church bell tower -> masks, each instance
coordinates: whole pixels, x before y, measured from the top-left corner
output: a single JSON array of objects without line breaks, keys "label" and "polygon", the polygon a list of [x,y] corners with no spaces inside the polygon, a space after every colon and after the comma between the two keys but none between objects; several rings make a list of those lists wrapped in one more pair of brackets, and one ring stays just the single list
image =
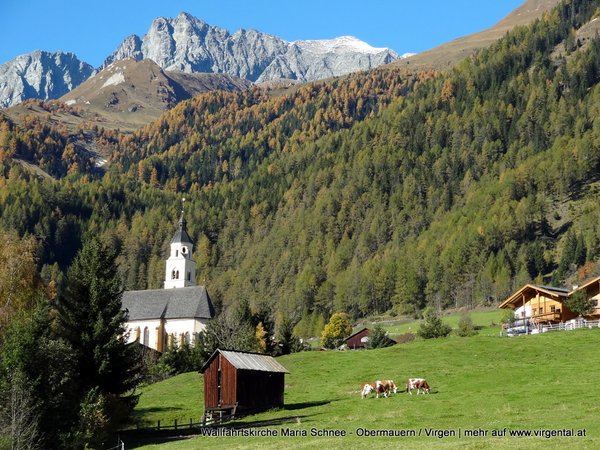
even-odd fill
[{"label": "church bell tower", "polygon": [[186,222],[184,218],[184,209],[182,205],[181,216],[179,222],[179,228],[174,235],[171,241],[170,248],[170,255],[166,262],[166,268],[164,286],[165,289],[187,287],[196,285],[196,263],[192,258],[193,244],[186,230]]}]

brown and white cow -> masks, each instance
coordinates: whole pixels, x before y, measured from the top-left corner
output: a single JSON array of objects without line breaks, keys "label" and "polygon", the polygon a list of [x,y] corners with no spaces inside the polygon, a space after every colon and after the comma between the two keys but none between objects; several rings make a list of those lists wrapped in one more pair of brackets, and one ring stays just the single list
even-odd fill
[{"label": "brown and white cow", "polygon": [[389,393],[393,392],[394,394],[397,393],[397,387],[393,380],[385,380],[381,381],[377,381],[376,383],[378,383],[383,386],[383,390],[389,394]]},{"label": "brown and white cow", "polygon": [[412,395],[412,390],[417,390],[417,395],[422,392],[424,394],[429,394],[430,390],[430,387],[426,379],[420,378],[410,378],[406,384],[406,392]]},{"label": "brown and white cow", "polygon": [[397,385],[391,380],[378,380],[373,384],[367,383],[362,386],[361,391],[361,396],[363,399],[368,396],[372,392],[376,392],[376,398],[379,398],[380,395],[387,398],[391,392],[397,393]]},{"label": "brown and white cow", "polygon": [[361,398],[363,398],[363,399],[369,395],[370,393],[376,391],[375,386],[369,383],[367,383],[363,385],[361,392]]}]

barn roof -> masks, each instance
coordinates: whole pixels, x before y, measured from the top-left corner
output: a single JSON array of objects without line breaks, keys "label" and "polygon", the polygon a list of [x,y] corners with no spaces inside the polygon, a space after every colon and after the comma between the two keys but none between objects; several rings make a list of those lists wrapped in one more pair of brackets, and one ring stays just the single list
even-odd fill
[{"label": "barn roof", "polygon": [[289,373],[287,369],[278,362],[272,357],[267,355],[235,351],[216,349],[200,370],[202,374],[219,352],[223,356],[237,369],[260,371],[264,372]]},{"label": "barn roof", "polygon": [[368,335],[369,330],[367,329],[369,328],[363,328],[362,328],[349,336],[343,340],[346,341],[347,341],[356,336],[366,331]]},{"label": "barn roof", "polygon": [[129,321],[139,320],[166,319],[187,319],[191,318],[202,319],[209,319],[215,316],[215,310],[204,286],[194,286],[182,288],[164,289],[129,291],[124,291],[122,299],[122,310],[128,310]]}]

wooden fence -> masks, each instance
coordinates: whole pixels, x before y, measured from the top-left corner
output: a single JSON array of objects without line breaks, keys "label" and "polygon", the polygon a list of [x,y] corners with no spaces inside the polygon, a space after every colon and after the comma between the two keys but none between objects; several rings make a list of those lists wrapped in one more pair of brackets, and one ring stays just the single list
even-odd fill
[{"label": "wooden fence", "polygon": [[220,425],[225,422],[234,419],[236,414],[237,404],[232,408],[218,408],[208,411],[196,422],[192,417],[185,421],[173,420],[172,425],[158,420],[156,426],[144,427],[137,426],[137,431],[152,431],[171,430],[175,431],[190,430],[196,428],[214,425]]},{"label": "wooden fence", "polygon": [[586,328],[595,328],[600,327],[600,320],[591,321],[583,319],[575,319],[570,321],[553,324],[543,325],[541,328],[541,332],[560,331],[565,331]]}]

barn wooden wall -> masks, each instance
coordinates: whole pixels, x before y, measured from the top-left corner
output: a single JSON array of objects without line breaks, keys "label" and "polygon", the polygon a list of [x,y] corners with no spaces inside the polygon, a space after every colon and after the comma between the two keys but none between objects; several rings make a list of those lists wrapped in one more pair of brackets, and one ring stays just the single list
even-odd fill
[{"label": "barn wooden wall", "polygon": [[271,407],[284,406],[284,373],[280,373],[237,369],[222,355],[218,354],[204,371],[204,397],[205,409],[218,408],[224,406],[230,406],[238,403],[238,409],[242,410],[265,409]]},{"label": "barn wooden wall", "polygon": [[284,373],[261,372],[257,371],[239,370],[238,373],[237,396],[240,407],[251,409],[262,409],[262,408],[283,406],[284,402]]},{"label": "barn wooden wall", "polygon": [[365,330],[365,331],[354,336],[346,341],[346,345],[351,349],[358,348],[365,348],[365,343],[360,341],[362,340],[361,339],[369,334],[368,330]]},{"label": "barn wooden wall", "polygon": [[204,372],[204,397],[205,409],[210,408],[215,408],[219,406],[218,387],[218,374],[219,360],[220,356],[219,354],[206,369]]}]

